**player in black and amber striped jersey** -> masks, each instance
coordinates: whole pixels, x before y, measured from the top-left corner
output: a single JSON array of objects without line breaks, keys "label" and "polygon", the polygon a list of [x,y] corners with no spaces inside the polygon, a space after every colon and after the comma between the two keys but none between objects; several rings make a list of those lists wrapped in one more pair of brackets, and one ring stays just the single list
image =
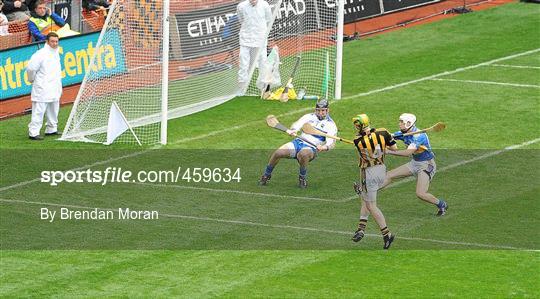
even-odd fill
[{"label": "player in black and amber striped jersey", "polygon": [[355,190],[362,200],[360,218],[358,228],[353,237],[352,240],[356,242],[360,241],[364,236],[368,218],[371,213],[379,226],[383,237],[384,244],[383,248],[388,249],[393,241],[394,237],[387,227],[384,216],[377,206],[376,202],[377,192],[383,184],[386,176],[386,167],[384,163],[385,149],[397,150],[396,143],[391,134],[385,129],[371,129],[368,116],[364,113],[353,117],[353,122],[358,132],[358,136],[355,138],[354,143],[358,151],[360,160],[360,174],[361,184],[355,183],[354,186]]},{"label": "player in black and amber striped jersey", "polygon": [[[370,129],[369,131],[361,132],[354,141],[359,153],[360,163],[360,168],[365,168],[377,165],[383,165],[386,147],[389,146],[395,145],[396,143],[391,134],[385,129]],[[365,116],[365,114],[361,114],[360,116]]]}]

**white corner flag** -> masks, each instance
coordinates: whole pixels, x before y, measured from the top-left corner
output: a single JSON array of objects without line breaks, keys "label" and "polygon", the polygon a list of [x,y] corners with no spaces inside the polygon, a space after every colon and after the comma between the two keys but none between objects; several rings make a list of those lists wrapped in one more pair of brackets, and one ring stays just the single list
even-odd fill
[{"label": "white corner flag", "polygon": [[142,147],[142,145],[138,138],[132,129],[127,120],[115,101],[113,101],[110,110],[108,122],[107,133],[107,141],[103,144],[108,145],[113,143],[115,139],[121,135],[127,130],[129,129],[135,138],[138,144]]}]

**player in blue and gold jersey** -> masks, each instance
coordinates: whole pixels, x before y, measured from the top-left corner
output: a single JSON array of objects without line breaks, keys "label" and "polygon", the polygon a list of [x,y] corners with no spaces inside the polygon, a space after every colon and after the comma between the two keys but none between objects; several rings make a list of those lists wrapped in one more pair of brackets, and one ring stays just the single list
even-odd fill
[{"label": "player in blue and gold jersey", "polygon": [[432,150],[427,134],[423,133],[408,136],[404,136],[405,133],[414,132],[418,130],[415,125],[416,121],[416,116],[409,113],[403,113],[399,118],[399,125],[400,131],[393,134],[395,139],[403,141],[408,149],[395,151],[391,150],[387,151],[387,154],[410,157],[412,156],[412,160],[406,164],[403,165],[388,172],[383,187],[391,183],[393,179],[398,178],[407,177],[413,175],[417,177],[416,193],[417,197],[422,200],[437,206],[438,210],[436,216],[444,216],[449,205],[443,200],[437,198],[428,191],[430,183],[436,172],[435,156]]}]

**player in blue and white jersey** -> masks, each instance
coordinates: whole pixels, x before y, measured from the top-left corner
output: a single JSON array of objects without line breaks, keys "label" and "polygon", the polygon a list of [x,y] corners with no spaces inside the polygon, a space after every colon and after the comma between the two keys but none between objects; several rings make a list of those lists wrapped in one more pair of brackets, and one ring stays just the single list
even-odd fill
[{"label": "player in blue and white jersey", "polygon": [[407,177],[413,175],[417,178],[416,191],[417,198],[437,206],[438,209],[437,216],[441,216],[445,215],[448,205],[444,200],[437,198],[428,191],[430,183],[436,172],[435,156],[432,150],[427,134],[423,133],[408,136],[404,136],[405,133],[414,132],[418,130],[415,125],[416,121],[416,116],[409,113],[403,113],[399,118],[399,125],[400,131],[393,133],[394,139],[403,141],[408,149],[393,151],[388,149],[387,154],[401,156],[412,157],[411,161],[403,165],[388,172],[383,187],[391,183],[393,179],[398,178]]},{"label": "player in blue and white jersey", "polygon": [[276,166],[281,158],[297,159],[299,166],[299,188],[307,188],[307,166],[309,162],[316,158],[318,152],[327,151],[335,147],[335,140],[319,135],[313,135],[302,132],[299,136],[297,134],[305,123],[309,123],[316,129],[327,134],[337,136],[337,129],[336,125],[329,115],[329,106],[328,101],[323,99],[317,102],[314,113],[310,113],[303,116],[295,122],[287,132],[288,134],[297,138],[279,147],[271,156],[267,165],[264,173],[259,181],[259,185],[267,185],[275,166]]}]

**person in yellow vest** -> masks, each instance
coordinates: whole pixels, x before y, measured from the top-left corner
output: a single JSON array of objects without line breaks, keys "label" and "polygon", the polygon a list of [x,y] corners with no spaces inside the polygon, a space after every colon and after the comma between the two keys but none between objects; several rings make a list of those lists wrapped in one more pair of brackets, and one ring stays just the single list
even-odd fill
[{"label": "person in yellow vest", "polygon": [[28,22],[28,27],[34,41],[41,41],[45,40],[48,33],[51,32],[55,32],[61,37],[63,37],[78,34],[80,33],[71,30],[68,24],[58,15],[50,10],[46,5],[45,1],[41,0],[36,2],[35,7]]}]

